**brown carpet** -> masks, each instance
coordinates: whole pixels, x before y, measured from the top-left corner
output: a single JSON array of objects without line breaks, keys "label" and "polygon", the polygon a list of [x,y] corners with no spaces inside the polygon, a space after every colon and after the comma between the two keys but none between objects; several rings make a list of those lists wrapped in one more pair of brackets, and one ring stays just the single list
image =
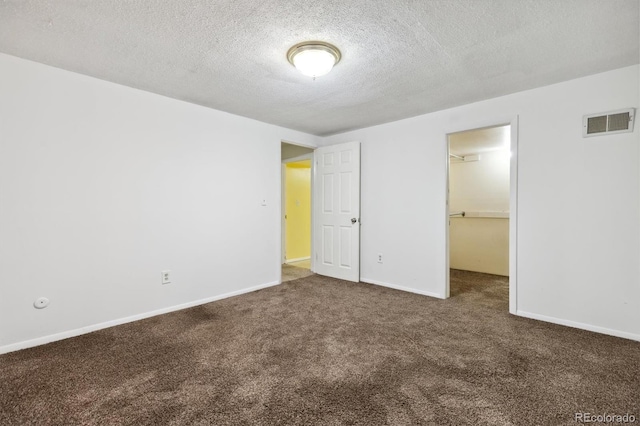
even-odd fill
[{"label": "brown carpet", "polygon": [[301,278],[307,277],[314,274],[309,269],[287,264],[282,264],[282,283],[290,281]]},{"label": "brown carpet", "polygon": [[192,425],[354,424],[431,425],[575,425],[574,412],[634,414],[640,418],[640,343],[512,316],[507,313],[507,278],[452,270],[452,298],[444,301],[365,284],[354,284],[315,275],[256,292],[34,348],[0,356],[0,424]]}]

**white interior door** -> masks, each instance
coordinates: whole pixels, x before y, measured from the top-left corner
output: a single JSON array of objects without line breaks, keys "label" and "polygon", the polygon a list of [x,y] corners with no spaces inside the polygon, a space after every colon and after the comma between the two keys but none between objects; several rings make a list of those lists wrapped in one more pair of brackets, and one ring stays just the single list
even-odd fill
[{"label": "white interior door", "polygon": [[360,261],[360,142],[351,142],[316,149],[315,154],[316,169],[315,190],[315,258],[315,272],[319,274],[351,281],[358,282],[360,277],[359,269]]}]

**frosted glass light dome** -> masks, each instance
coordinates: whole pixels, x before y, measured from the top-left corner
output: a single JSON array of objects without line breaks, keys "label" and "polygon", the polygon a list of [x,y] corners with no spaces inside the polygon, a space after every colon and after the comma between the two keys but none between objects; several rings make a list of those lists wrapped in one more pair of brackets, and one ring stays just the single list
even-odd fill
[{"label": "frosted glass light dome", "polygon": [[334,46],[324,42],[312,41],[297,44],[288,50],[287,57],[289,62],[293,65],[304,75],[315,78],[325,75],[331,71],[334,65],[338,63],[341,57],[340,51]]}]

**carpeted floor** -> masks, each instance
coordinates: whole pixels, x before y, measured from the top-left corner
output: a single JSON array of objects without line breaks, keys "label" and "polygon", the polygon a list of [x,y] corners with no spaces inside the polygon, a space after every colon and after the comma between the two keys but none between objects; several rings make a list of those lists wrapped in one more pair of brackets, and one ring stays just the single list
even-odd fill
[{"label": "carpeted floor", "polygon": [[297,266],[294,264],[282,264],[282,283],[306,277],[313,275],[309,268],[305,268]]},{"label": "carpeted floor", "polygon": [[635,414],[640,419],[640,343],[508,315],[506,278],[452,270],[452,297],[445,301],[361,283],[356,284],[314,275],[256,292],[46,345],[0,356],[0,424],[113,425],[272,425],[276,424],[447,425],[575,425],[574,412]]}]

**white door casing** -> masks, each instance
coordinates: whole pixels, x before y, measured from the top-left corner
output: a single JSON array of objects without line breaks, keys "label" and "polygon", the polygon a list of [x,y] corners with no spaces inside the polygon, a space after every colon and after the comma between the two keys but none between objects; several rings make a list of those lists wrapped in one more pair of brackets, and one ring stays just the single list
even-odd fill
[{"label": "white door casing", "polygon": [[449,148],[448,138],[450,134],[483,128],[510,125],[510,141],[511,159],[510,164],[509,239],[509,313],[518,315],[517,298],[518,250],[518,161],[519,115],[514,117],[498,118],[493,120],[476,122],[449,132],[445,133],[445,142],[447,147],[445,151],[446,157],[446,197],[445,210],[446,226],[445,251],[446,255],[445,268],[445,281],[442,287],[441,297],[445,299],[450,297],[449,226]]},{"label": "white door casing", "polygon": [[357,282],[360,277],[359,267],[360,263],[360,142],[350,142],[342,144],[318,148],[315,152],[316,169],[315,174],[315,242],[315,272],[321,275]]}]

